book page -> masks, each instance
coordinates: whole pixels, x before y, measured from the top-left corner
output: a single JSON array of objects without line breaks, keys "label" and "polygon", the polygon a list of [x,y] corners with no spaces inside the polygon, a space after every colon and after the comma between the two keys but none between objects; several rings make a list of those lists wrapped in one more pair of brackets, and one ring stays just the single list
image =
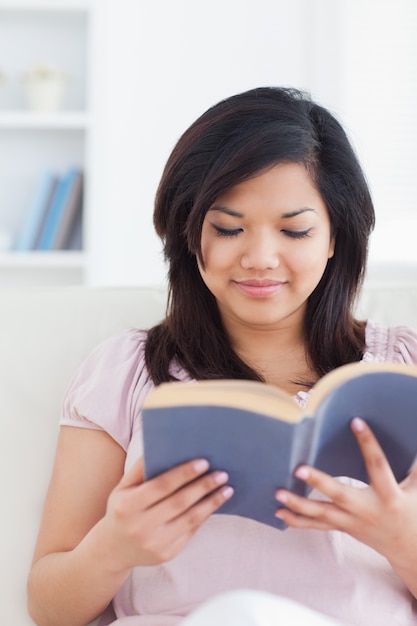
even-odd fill
[{"label": "book page", "polygon": [[390,363],[386,362],[382,363],[368,363],[362,361],[344,365],[330,372],[320,379],[313,388],[307,404],[307,411],[310,415],[314,415],[321,403],[328,394],[341,383],[347,380],[355,378],[366,373],[382,371],[383,372],[393,372],[402,373],[417,377],[417,366],[403,364],[401,363]]},{"label": "book page", "polygon": [[149,408],[175,406],[205,405],[231,407],[253,412],[291,422],[296,422],[300,420],[302,412],[293,397],[276,387],[258,381],[236,380],[206,380],[202,381],[163,383],[152,391],[145,400],[144,407]]}]

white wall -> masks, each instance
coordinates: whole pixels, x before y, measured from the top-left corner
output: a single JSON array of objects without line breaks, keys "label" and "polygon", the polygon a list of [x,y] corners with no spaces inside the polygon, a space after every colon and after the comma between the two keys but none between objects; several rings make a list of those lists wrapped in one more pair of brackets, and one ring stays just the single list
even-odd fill
[{"label": "white wall", "polygon": [[376,261],[407,261],[415,263],[417,276],[417,248],[416,244],[417,222],[417,154],[417,2],[413,0],[346,0],[344,10],[344,50],[342,55],[343,91],[341,98],[345,114],[344,121],[349,127],[370,184],[377,212],[377,227],[371,241],[371,258]]},{"label": "white wall", "polygon": [[[346,124],[368,172],[375,198],[386,216],[390,214],[394,200],[400,198],[395,205],[410,209],[410,199],[417,196],[413,146],[416,139],[416,127],[407,126],[417,105],[416,40],[416,2],[412,0],[237,0],[212,0],[206,3],[192,0],[99,0],[96,55],[99,69],[92,91],[98,116],[96,161],[100,175],[94,178],[91,194],[96,207],[88,227],[92,261],[89,282],[95,284],[155,284],[164,280],[165,274],[159,242],[153,234],[152,221],[153,198],[166,158],[180,134],[200,113],[223,97],[255,86],[272,84],[291,85],[309,90],[315,98],[333,110]],[[404,146],[409,150],[408,159],[403,156]],[[417,262],[416,246],[411,257]]]}]

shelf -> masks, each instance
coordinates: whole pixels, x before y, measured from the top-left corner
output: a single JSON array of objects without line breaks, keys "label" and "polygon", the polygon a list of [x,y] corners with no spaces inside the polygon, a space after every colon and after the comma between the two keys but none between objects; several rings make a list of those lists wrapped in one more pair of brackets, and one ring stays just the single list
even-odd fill
[{"label": "shelf", "polygon": [[[88,244],[84,236],[85,250],[16,251],[8,246],[7,238],[14,240],[24,224],[34,200],[42,172],[52,170],[61,177],[71,165],[85,171],[89,170],[93,120],[88,94],[92,80],[91,73],[92,37],[96,0],[0,0],[0,66],[5,78],[0,90],[0,231],[4,231],[6,240],[0,249],[0,286],[37,286],[84,283],[89,263]],[[68,83],[62,106],[52,111],[38,111],[30,107],[23,80],[24,73],[35,64],[53,64],[65,73]],[[86,196],[82,213],[87,216],[89,209]]]},{"label": "shelf", "polygon": [[33,251],[29,252],[6,252],[0,253],[0,268],[6,269],[42,269],[46,270],[65,269],[71,269],[84,268],[86,263],[86,256],[84,252],[80,251]]},{"label": "shelf", "polygon": [[[52,170],[60,176],[72,165],[86,171],[88,164],[92,116],[88,106],[87,92],[90,81],[89,51],[92,25],[91,10],[94,0],[0,0],[0,65],[6,77],[0,93],[0,162],[0,227],[13,242],[24,224],[33,202],[42,172]],[[0,254],[0,286],[24,285],[79,284],[84,282],[88,256],[85,251],[71,250],[21,252],[7,249],[7,240]],[[68,78],[68,88],[62,107],[53,111],[37,111],[29,108],[22,78],[25,70],[33,64],[46,62],[60,67]],[[84,212],[88,210],[85,201]]]},{"label": "shelf", "polygon": [[87,129],[90,123],[90,118],[85,112],[69,111],[64,111],[56,113],[38,113],[27,111],[0,111],[0,129],[56,129],[60,130]]},{"label": "shelf", "polygon": [[94,0],[59,0],[59,2],[56,0],[0,0],[0,10],[29,11],[52,11],[56,12],[79,11],[84,11],[90,8]]}]

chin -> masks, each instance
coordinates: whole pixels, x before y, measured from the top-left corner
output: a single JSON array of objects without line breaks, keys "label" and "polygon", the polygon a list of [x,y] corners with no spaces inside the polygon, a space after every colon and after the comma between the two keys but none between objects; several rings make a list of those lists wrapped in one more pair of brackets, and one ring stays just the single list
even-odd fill
[{"label": "chin", "polygon": [[252,328],[256,328],[260,329],[265,328],[278,327],[283,321],[287,319],[287,316],[277,317],[276,315],[266,316],[254,315],[253,317],[251,316],[240,317],[241,322],[246,325]]}]

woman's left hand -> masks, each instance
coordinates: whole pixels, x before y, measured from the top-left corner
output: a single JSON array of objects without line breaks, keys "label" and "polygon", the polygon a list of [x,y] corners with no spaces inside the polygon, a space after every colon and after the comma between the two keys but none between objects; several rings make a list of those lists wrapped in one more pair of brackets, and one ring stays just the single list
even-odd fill
[{"label": "woman's left hand", "polygon": [[403,482],[397,483],[390,466],[376,438],[365,422],[359,418],[354,418],[351,425],[365,462],[370,483],[367,488],[357,488],[345,484],[323,472],[306,465],[298,467],[295,475],[326,496],[329,501],[320,501],[302,497],[282,489],[277,491],[276,499],[287,507],[277,509],[276,515],[291,527],[342,531],[373,548],[389,560],[393,568],[403,580],[413,594],[417,597],[417,463]]}]

